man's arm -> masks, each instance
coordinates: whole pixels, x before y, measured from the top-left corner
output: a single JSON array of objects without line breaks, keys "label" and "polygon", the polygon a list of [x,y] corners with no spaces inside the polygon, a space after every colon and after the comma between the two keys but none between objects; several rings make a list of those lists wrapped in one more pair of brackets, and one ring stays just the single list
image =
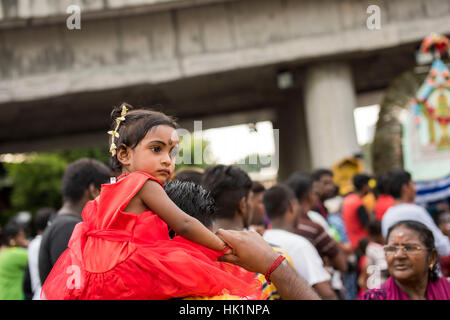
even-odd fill
[{"label": "man's arm", "polygon": [[[277,259],[278,255],[266,241],[255,231],[239,231],[218,229],[217,235],[225,241],[233,249],[233,253],[220,258],[221,261],[233,263],[242,267],[249,271],[258,273],[265,274],[272,264]],[[284,260],[271,274],[271,280],[276,287],[282,299],[289,300],[320,300],[320,298],[301,276]]]},{"label": "man's arm", "polygon": [[343,248],[342,249],[338,243],[338,252],[334,257],[330,259],[331,261],[331,265],[337,270],[342,271],[340,272],[345,272],[348,270],[348,266],[347,257]]},{"label": "man's arm", "polygon": [[311,288],[301,276],[296,272],[285,259],[275,270],[270,277],[272,281],[277,289],[282,299],[287,300],[320,300],[320,297]]},{"label": "man's arm", "polygon": [[25,299],[26,300],[32,300],[33,296],[33,292],[32,288],[30,271],[29,269],[29,265],[27,265],[25,269],[25,273],[23,279],[22,288],[24,293]]},{"label": "man's arm", "polygon": [[[316,248],[322,258],[327,258],[333,268],[340,271],[345,272],[347,271],[348,267],[347,259],[345,255],[344,251],[340,246],[338,242],[328,234],[326,230],[320,225],[313,222],[309,223],[309,227],[315,228],[315,232],[313,241],[310,241]],[[302,224],[299,224],[298,228],[302,228]],[[302,235],[301,233],[298,234]]]},{"label": "man's arm", "polygon": [[317,283],[312,286],[316,291],[321,298],[325,300],[336,300],[338,299],[336,294],[332,288],[329,281],[325,281],[323,282]]},{"label": "man's arm", "polygon": [[357,210],[357,215],[360,222],[363,227],[366,228],[368,227],[370,220],[369,214],[363,204]]},{"label": "man's arm", "polygon": [[68,248],[68,244],[74,229],[76,225],[80,221],[72,221],[68,222],[62,223],[56,227],[53,231],[52,236],[49,240],[49,248],[51,267],[53,267],[56,262],[63,252]]}]

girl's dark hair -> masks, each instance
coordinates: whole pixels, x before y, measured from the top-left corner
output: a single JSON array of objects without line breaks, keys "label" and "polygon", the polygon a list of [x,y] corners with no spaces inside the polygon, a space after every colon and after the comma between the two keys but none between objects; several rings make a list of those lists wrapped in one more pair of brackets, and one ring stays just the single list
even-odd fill
[{"label": "girl's dark hair", "polygon": [[[388,240],[391,232],[398,227],[403,226],[411,230],[416,231],[419,235],[420,241],[424,244],[427,249],[429,255],[435,248],[435,244],[433,233],[423,224],[416,221],[408,220],[400,221],[395,224],[389,228],[386,239],[386,243]],[[438,270],[438,262],[436,262],[431,270],[429,270],[429,281],[435,281],[439,279]]]},{"label": "girl's dark hair", "polygon": [[[152,128],[161,125],[167,125],[175,129],[179,128],[174,118],[168,116],[163,113],[143,108],[135,109],[129,104],[124,103],[119,106],[114,108],[111,114],[111,127],[113,131],[117,127],[116,118],[121,117],[122,106],[126,106],[128,110],[125,116],[125,120],[121,122],[118,130],[119,138],[115,138],[114,141],[117,147],[117,151],[125,146],[127,146],[134,149]],[[120,172],[122,166],[115,154],[111,159],[111,166],[116,172]]]}]

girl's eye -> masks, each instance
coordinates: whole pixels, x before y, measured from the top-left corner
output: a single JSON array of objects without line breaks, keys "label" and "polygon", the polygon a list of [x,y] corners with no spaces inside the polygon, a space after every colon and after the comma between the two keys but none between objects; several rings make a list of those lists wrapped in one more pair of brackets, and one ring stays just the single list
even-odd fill
[{"label": "girl's eye", "polygon": [[150,148],[153,152],[157,152],[161,151],[161,147],[157,146],[153,146]]}]

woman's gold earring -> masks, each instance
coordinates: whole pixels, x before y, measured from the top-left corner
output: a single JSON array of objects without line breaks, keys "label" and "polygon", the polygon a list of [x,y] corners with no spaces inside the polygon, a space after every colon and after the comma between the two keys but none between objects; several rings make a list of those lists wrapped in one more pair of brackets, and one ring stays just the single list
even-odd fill
[{"label": "woman's gold earring", "polygon": [[434,266],[434,264],[430,264],[429,267],[430,270],[432,270]]}]

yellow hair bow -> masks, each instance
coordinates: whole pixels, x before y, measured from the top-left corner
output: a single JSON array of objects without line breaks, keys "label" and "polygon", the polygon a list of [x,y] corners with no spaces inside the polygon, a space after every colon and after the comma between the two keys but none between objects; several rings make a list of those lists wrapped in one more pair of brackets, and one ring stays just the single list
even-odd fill
[{"label": "yellow hair bow", "polygon": [[125,121],[125,117],[128,110],[125,105],[122,105],[122,107],[121,116],[116,118],[116,128],[113,130],[108,131],[107,133],[112,136],[112,139],[110,148],[109,152],[114,156],[116,155],[117,146],[116,145],[114,142],[114,138],[119,138],[120,135],[119,134],[118,130],[121,122],[124,121]]}]

